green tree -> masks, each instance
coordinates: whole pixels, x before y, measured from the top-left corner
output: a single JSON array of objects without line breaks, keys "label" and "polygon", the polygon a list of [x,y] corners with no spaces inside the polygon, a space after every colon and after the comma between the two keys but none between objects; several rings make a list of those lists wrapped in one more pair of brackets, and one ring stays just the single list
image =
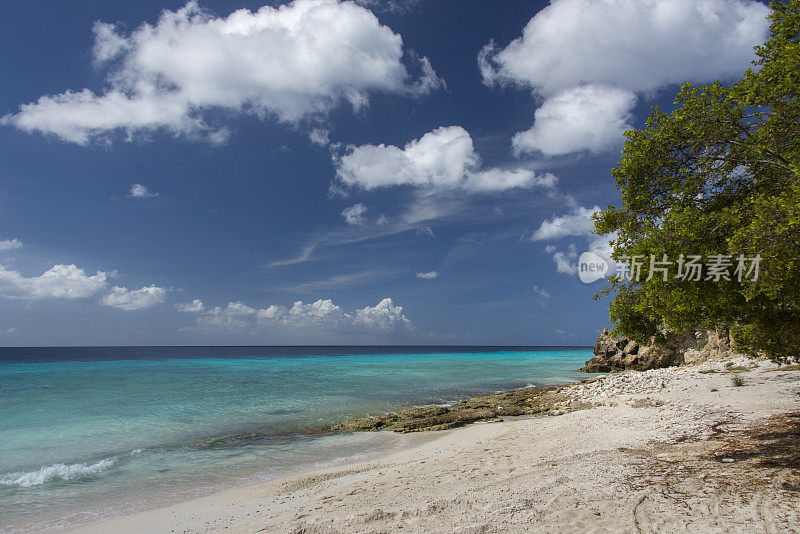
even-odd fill
[{"label": "green tree", "polygon": [[[628,131],[621,159],[612,173],[621,192],[622,206],[610,206],[594,217],[598,234],[616,233],[613,259],[639,256],[647,258],[639,281],[614,276],[601,295],[614,294],[609,310],[616,332],[642,341],[663,335],[663,327],[676,332],[691,328],[729,328],[738,350],[765,354],[777,360],[800,359],[800,100],[800,0],[773,1],[769,41],[756,48],[757,60],[738,82],[726,87],[718,82],[700,86],[685,84],[676,97],[677,108],[669,115],[654,107],[644,129]],[[675,267],[666,281],[654,269],[649,281],[651,254],[660,260],[665,253],[673,261],[682,255],[723,255],[732,257],[731,275],[739,257],[761,257],[758,279],[705,280],[696,281],[675,279]]]}]

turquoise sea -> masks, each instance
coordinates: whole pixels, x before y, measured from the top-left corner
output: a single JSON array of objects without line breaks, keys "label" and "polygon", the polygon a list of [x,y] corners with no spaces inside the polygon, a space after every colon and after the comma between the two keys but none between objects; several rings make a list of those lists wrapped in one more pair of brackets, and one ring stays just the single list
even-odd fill
[{"label": "turquoise sea", "polygon": [[0,348],[0,532],[18,532],[91,521],[184,500],[303,469],[356,459],[405,446],[408,436],[382,433],[313,437],[308,430],[346,418],[386,412],[417,405],[450,403],[469,396],[516,387],[564,383],[582,378],[575,370],[592,356],[590,348],[504,347],[96,347],[88,348]]}]

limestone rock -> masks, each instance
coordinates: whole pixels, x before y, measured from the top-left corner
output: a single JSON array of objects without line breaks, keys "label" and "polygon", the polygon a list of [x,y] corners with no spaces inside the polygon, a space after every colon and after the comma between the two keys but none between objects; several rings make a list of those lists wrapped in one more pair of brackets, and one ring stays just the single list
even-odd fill
[{"label": "limestone rock", "polygon": [[478,421],[493,422],[505,417],[542,414],[561,407],[565,397],[558,392],[559,387],[536,388],[532,387],[469,398],[450,406],[431,406],[411,408],[398,412],[350,420],[319,429],[316,433],[375,431],[393,431],[401,433],[434,430],[444,430],[461,426]]},{"label": "limestone rock", "polygon": [[657,343],[653,340],[642,346],[635,341],[622,337],[614,337],[606,327],[597,339],[594,348],[595,357],[586,362],[581,371],[592,373],[621,371],[630,369],[637,370],[644,370],[689,364],[732,355],[730,336],[726,330],[707,331],[694,329],[679,333],[673,333],[667,336],[666,343]]}]

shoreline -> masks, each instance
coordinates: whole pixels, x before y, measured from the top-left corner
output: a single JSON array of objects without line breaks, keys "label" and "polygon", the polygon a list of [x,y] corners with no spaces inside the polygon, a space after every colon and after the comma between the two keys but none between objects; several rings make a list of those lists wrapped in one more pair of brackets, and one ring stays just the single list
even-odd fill
[{"label": "shoreline", "polygon": [[[800,523],[800,462],[793,464],[795,456],[763,465],[762,452],[744,453],[746,443],[764,444],[755,437],[762,427],[787,428],[788,433],[799,431],[788,412],[800,412],[800,371],[776,369],[772,363],[741,358],[727,362],[713,361],[694,366],[604,375],[558,387],[563,407],[546,416],[491,423],[481,422],[443,432],[419,432],[420,443],[376,458],[307,471],[128,516],[65,529],[69,532],[217,532],[293,531],[324,532],[406,528],[447,533],[457,524],[466,531],[585,530],[589,525],[614,530],[642,528],[642,522],[671,529],[689,513],[694,530],[727,528],[787,529]],[[673,493],[686,490],[683,501],[698,500],[693,509],[677,511]],[[745,495],[758,497],[760,510],[731,506]],[[731,379],[735,373],[745,378],[745,387],[734,386]],[[638,512],[652,504],[653,512],[644,515]],[[727,440],[742,446],[728,451]],[[773,479],[782,481],[776,489]]]},{"label": "shoreline", "polygon": [[[589,357],[587,351],[515,352],[431,355],[397,353],[392,346],[375,355],[338,357],[324,355],[304,357],[262,355],[242,360],[206,359],[207,353],[185,361],[159,353],[145,360],[117,359],[86,364],[69,353],[63,363],[35,365],[36,373],[25,374],[23,390],[32,392],[53,383],[73,386],[42,389],[41,402],[25,402],[26,396],[17,398],[3,428],[26,428],[25,447],[5,440],[0,532],[26,532],[93,522],[153,509],[343,460],[366,451],[392,451],[403,445],[407,438],[396,433],[311,436],[309,430],[353,417],[430,404],[444,405],[487,392],[518,388],[531,384],[563,384],[578,379],[577,363]],[[127,384],[130,389],[147,392],[147,397],[119,397],[115,384]],[[35,424],[28,415],[33,409],[49,415]],[[1,371],[14,372],[17,365],[27,366],[26,362],[11,363]],[[88,386],[79,396],[66,394],[72,388]],[[110,417],[105,406],[111,401],[118,418]],[[95,411],[81,409],[82,405],[96,406]],[[73,371],[64,376],[63,365]],[[274,374],[273,369],[292,372]],[[207,367],[214,372],[196,372]],[[152,374],[153,365],[162,372]]]},{"label": "shoreline", "polygon": [[[524,385],[466,398],[440,405],[423,405],[361,418],[343,419],[336,423],[299,431],[291,431],[286,435],[296,435],[308,439],[321,439],[337,437],[362,436],[368,441],[357,446],[352,454],[309,463],[298,464],[285,469],[284,473],[260,480],[253,476],[231,482],[224,482],[221,487],[207,491],[198,491],[198,495],[187,498],[164,497],[147,505],[125,510],[125,504],[118,502],[119,509],[114,511],[104,510],[102,515],[89,523],[83,518],[94,514],[80,512],[28,526],[38,526],[35,531],[50,532],[63,532],[99,524],[212,497],[224,493],[276,480],[287,480],[309,473],[327,470],[334,470],[364,462],[376,461],[423,445],[436,440],[453,430],[467,425],[514,420],[547,411],[548,406],[525,413],[519,410],[523,400],[532,396],[544,401],[542,396],[568,386],[591,381],[596,378],[589,378],[578,381],[566,381],[560,384],[545,386]],[[494,404],[497,398],[512,399],[504,408],[503,419],[490,415],[480,414],[476,417],[457,417],[453,426],[439,425],[435,428],[428,428],[430,421],[424,414],[429,411],[455,410],[456,415],[463,415],[459,409],[475,404]],[[243,432],[204,440],[204,447],[214,447],[260,435],[254,432]],[[368,428],[358,428],[354,426],[369,420],[400,420],[399,423],[414,426],[412,430],[400,430],[396,428],[378,428],[372,425]],[[394,436],[401,441],[384,448],[384,442],[391,441]],[[397,415],[409,413],[415,414],[406,420]]]}]

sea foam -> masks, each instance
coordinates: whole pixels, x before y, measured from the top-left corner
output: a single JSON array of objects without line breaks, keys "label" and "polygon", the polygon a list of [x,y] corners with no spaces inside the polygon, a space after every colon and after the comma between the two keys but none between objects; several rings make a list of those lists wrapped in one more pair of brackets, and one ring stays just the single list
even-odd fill
[{"label": "sea foam", "polygon": [[58,479],[66,481],[77,479],[102,472],[112,467],[115,462],[115,458],[106,458],[92,464],[82,463],[69,464],[57,463],[41,467],[40,469],[34,471],[11,473],[0,476],[0,485],[11,486],[29,487],[41,485],[53,480]]}]

